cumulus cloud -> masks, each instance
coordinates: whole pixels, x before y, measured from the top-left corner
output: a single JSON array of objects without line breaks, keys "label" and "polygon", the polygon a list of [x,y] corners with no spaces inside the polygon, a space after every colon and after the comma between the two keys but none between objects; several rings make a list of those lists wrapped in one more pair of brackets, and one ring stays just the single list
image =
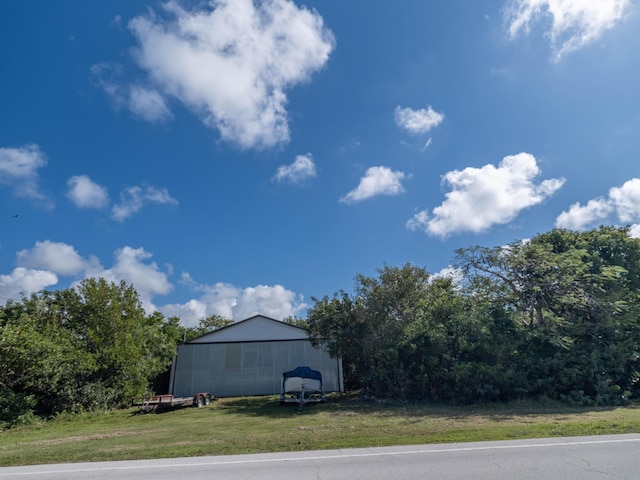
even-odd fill
[{"label": "cumulus cloud", "polygon": [[588,226],[599,220],[607,217],[611,214],[613,207],[610,201],[601,198],[590,200],[584,207],[578,203],[572,204],[568,211],[562,212],[556,219],[555,225],[560,228],[564,228],[574,230],[583,230]]},{"label": "cumulus cloud", "polygon": [[302,296],[279,285],[261,285],[243,288],[221,282],[210,285],[197,283],[186,273],[182,273],[182,282],[195,293],[195,297],[182,304],[169,304],[156,308],[155,297],[169,294],[174,288],[167,275],[152,259],[152,254],[144,249],[126,246],[115,251],[112,266],[108,268],[103,267],[95,256],[84,258],[71,245],[57,242],[43,241],[36,243],[33,248],[20,251],[16,256],[19,266],[10,275],[0,275],[0,303],[6,303],[7,299],[20,300],[22,296],[31,294],[58,283],[58,276],[76,277],[71,286],[76,286],[85,278],[103,278],[108,282],[119,283],[123,281],[133,286],[138,293],[142,306],[148,314],[158,310],[167,316],[179,316],[185,326],[196,326],[201,318],[216,314],[235,320],[240,320],[259,313],[278,319],[297,315],[308,307]]},{"label": "cumulus cloud", "polygon": [[111,269],[105,270],[100,273],[102,277],[116,281],[124,280],[135,285],[137,289],[153,294],[168,294],[173,288],[165,273],[160,270],[156,262],[144,263],[153,256],[143,248],[135,248],[126,246],[115,251],[115,262]]},{"label": "cumulus cloud", "polygon": [[[145,205],[154,204],[178,205],[178,201],[171,197],[166,188],[158,188],[148,185],[126,187],[120,194],[120,202],[112,207],[111,214],[112,219],[121,222],[129,218],[142,209]],[[78,208],[106,208],[110,203],[110,198],[107,189],[94,182],[86,175],[78,175],[70,178],[67,182],[68,188],[67,196]]]},{"label": "cumulus cloud", "polygon": [[461,269],[450,265],[431,275],[431,279],[444,278],[450,278],[455,285],[461,285],[464,279],[464,271]]},{"label": "cumulus cloud", "polygon": [[78,208],[105,208],[110,203],[109,195],[106,188],[99,185],[94,182],[86,175],[77,175],[69,178],[67,182],[68,189],[67,196]]},{"label": "cumulus cloud", "polygon": [[333,34],[324,27],[322,18],[316,11],[297,6],[289,0],[272,0],[261,2],[250,0],[220,0],[188,10],[174,1],[163,4],[164,17],[154,11],[131,19],[128,27],[139,43],[135,53],[135,61],[148,75],[148,82],[153,87],[127,94],[120,81],[114,78],[114,72],[101,63],[93,68],[101,86],[117,101],[128,101],[131,109],[152,120],[168,118],[169,112],[164,99],[169,96],[178,100],[199,116],[205,124],[219,130],[222,139],[233,142],[244,148],[270,147],[289,140],[286,90],[309,79],[312,74],[324,67],[335,44]]},{"label": "cumulus cloud", "polygon": [[541,172],[533,155],[526,153],[504,157],[497,168],[491,164],[478,168],[469,167],[463,170],[456,170],[446,173],[442,182],[451,186],[451,191],[445,195],[445,201],[430,213],[425,210],[417,213],[407,223],[408,228],[414,230],[423,230],[428,234],[444,237],[452,233],[466,231],[481,232],[496,224],[505,224],[514,219],[522,210],[539,204],[558,190],[565,182],[563,178],[546,180],[538,184],[533,181]]},{"label": "cumulus cloud", "polygon": [[283,165],[279,167],[273,178],[275,181],[296,184],[300,183],[307,179],[315,177],[317,176],[316,167],[310,153],[305,154],[307,155],[298,155],[293,163],[289,165]]},{"label": "cumulus cloud", "polygon": [[30,199],[49,207],[52,206],[52,202],[44,194],[40,192],[39,185],[38,170],[47,164],[47,160],[46,156],[37,145],[32,144],[16,148],[0,148],[0,185],[7,186],[12,189],[15,195],[22,198]]},{"label": "cumulus cloud", "polygon": [[142,209],[145,205],[152,204],[157,204],[178,205],[178,201],[171,197],[166,188],[161,189],[148,185],[144,186],[135,186],[127,188],[120,193],[120,203],[116,205],[112,208],[112,219],[122,222]]},{"label": "cumulus cloud", "polygon": [[153,256],[143,248],[135,248],[126,246],[114,252],[114,262],[111,268],[105,269],[101,267],[86,272],[85,277],[103,278],[109,282],[119,283],[123,281],[134,286],[139,295],[145,311],[150,313],[156,310],[153,300],[153,295],[164,295],[172,291],[173,287],[165,273],[161,271],[156,262],[147,262]]},{"label": "cumulus cloud", "polygon": [[581,48],[600,38],[606,31],[611,29],[624,18],[630,4],[630,0],[510,0],[504,10],[509,35],[512,39],[522,32],[529,33],[532,25],[538,22],[545,22],[550,19],[550,29],[544,33],[550,40],[556,61],[561,59],[565,55]]},{"label": "cumulus cloud", "polygon": [[5,304],[7,299],[11,299],[15,301],[19,301],[23,295],[27,296],[32,293],[40,291],[45,288],[54,285],[58,284],[58,278],[54,273],[47,271],[17,267],[8,275],[0,274],[0,302]]},{"label": "cumulus cloud", "polygon": [[557,217],[555,225],[560,228],[565,228],[579,231],[593,227],[596,223],[608,218],[613,215],[622,223],[632,225],[632,232],[636,231],[636,224],[640,223],[640,178],[634,178],[624,183],[621,187],[614,187],[609,190],[609,194],[607,198],[602,197],[590,200],[584,206],[579,203],[572,204],[568,211],[563,212]]},{"label": "cumulus cloud", "polygon": [[[192,284],[193,289],[202,293],[200,297],[181,304],[169,304],[158,308],[165,316],[178,316],[183,324],[187,326],[197,326],[199,319],[213,315],[219,315],[236,321],[244,319],[257,314],[261,314],[278,319],[296,315],[308,307],[302,296],[284,288],[280,285],[269,286],[265,285],[259,285],[255,287],[242,288],[226,283],[221,282],[211,285],[200,285]],[[191,284],[191,279],[187,276]]]},{"label": "cumulus cloud", "polygon": [[115,15],[110,24],[118,28],[122,28],[122,17],[119,13],[118,15]]},{"label": "cumulus cloud", "polygon": [[395,109],[394,114],[395,121],[398,126],[411,134],[423,134],[438,126],[444,119],[444,114],[434,111],[430,105],[427,109],[414,110],[410,108],[403,108],[398,105]]},{"label": "cumulus cloud", "polygon": [[[153,295],[163,295],[169,293],[173,288],[166,275],[155,262],[149,261],[153,255],[142,248],[135,248],[128,246],[118,249],[114,253],[114,262],[110,268],[103,267],[95,256],[82,257],[73,246],[60,242],[54,242],[47,240],[37,242],[33,248],[19,251],[16,255],[17,262],[23,271],[34,272],[44,272],[57,278],[57,275],[77,278],[74,285],[86,278],[103,278],[110,282],[119,283],[123,281],[133,285],[140,295],[146,310],[152,311],[154,307],[151,301]],[[38,290],[29,290],[30,293]]]},{"label": "cumulus cloud", "polygon": [[36,292],[47,286],[56,284],[59,276],[75,278],[71,286],[76,286],[85,278],[103,278],[109,282],[119,283],[123,281],[133,286],[138,293],[143,307],[148,314],[156,310],[152,297],[158,295],[165,295],[171,292],[173,287],[166,273],[161,270],[155,262],[150,261],[152,254],[143,249],[126,246],[115,251],[113,265],[109,268],[103,267],[95,256],[85,258],[78,254],[74,247],[64,243],[54,242],[48,241],[37,242],[33,248],[19,251],[16,256],[19,267],[15,269],[11,275],[0,275],[0,300],[8,298],[18,299],[21,292],[28,294]]},{"label": "cumulus cloud", "polygon": [[359,185],[340,199],[340,201],[349,204],[365,200],[378,195],[386,195],[390,196],[397,195],[405,191],[401,182],[405,177],[405,173],[398,171],[392,171],[389,167],[377,166],[368,168],[365,174],[360,180]]},{"label": "cumulus cloud", "polygon": [[97,85],[102,88],[111,99],[116,109],[128,108],[131,113],[140,118],[151,123],[157,123],[174,118],[163,95],[154,88],[140,85],[127,85],[125,70],[122,64],[111,62],[102,62],[92,66],[90,70]]},{"label": "cumulus cloud", "polygon": [[171,119],[173,116],[166,103],[164,98],[157,90],[146,88],[139,86],[131,86],[129,92],[129,108],[134,114],[151,123],[159,122]]},{"label": "cumulus cloud", "polygon": [[98,84],[113,101],[116,108],[120,108],[126,105],[128,101],[126,89],[123,84],[124,70],[122,65],[114,62],[101,62],[91,66],[90,70],[93,76],[93,80]]},{"label": "cumulus cloud", "polygon": [[86,271],[98,265],[97,260],[93,257],[86,259],[79,255],[73,246],[59,242],[47,241],[36,242],[35,246],[31,249],[25,249],[20,251],[16,254],[17,264],[22,267],[46,270],[62,276],[76,275]]},{"label": "cumulus cloud", "polygon": [[609,196],[613,204],[620,221],[626,223],[640,221],[640,178],[634,178],[622,184],[622,187],[615,187],[609,190]]}]

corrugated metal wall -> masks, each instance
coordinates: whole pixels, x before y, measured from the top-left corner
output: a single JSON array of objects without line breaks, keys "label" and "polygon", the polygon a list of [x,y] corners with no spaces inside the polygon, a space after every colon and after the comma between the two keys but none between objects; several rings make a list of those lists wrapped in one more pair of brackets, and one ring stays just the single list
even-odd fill
[{"label": "corrugated metal wall", "polygon": [[198,392],[206,391],[220,397],[272,394],[280,393],[283,372],[299,366],[308,366],[322,373],[325,392],[338,391],[342,390],[341,366],[339,360],[332,358],[323,350],[314,348],[308,340],[296,340],[294,341],[272,341],[237,343],[187,344],[179,345],[174,374],[173,395],[178,396],[190,396]]}]

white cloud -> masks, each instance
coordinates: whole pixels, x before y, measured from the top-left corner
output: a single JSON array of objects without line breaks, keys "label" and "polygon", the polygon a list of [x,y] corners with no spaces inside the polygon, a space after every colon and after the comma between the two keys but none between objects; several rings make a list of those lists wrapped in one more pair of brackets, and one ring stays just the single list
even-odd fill
[{"label": "white cloud", "polygon": [[[218,129],[223,139],[237,143],[243,148],[270,147],[289,140],[285,90],[308,79],[326,64],[335,42],[332,33],[323,26],[323,20],[315,10],[299,7],[289,0],[272,0],[258,3],[251,0],[219,0],[199,9],[187,10],[174,1],[163,4],[167,18],[162,18],[154,12],[134,18],[129,24],[129,28],[138,41],[135,58],[139,66],[148,73],[149,80],[159,92],[177,99],[201,117],[205,124]],[[104,88],[113,88],[113,82],[104,81]]]},{"label": "white cloud", "polygon": [[273,318],[283,319],[286,316],[293,316],[308,306],[302,302],[302,297],[287,289],[280,285],[269,286],[265,285],[259,285],[243,289],[236,306],[234,310],[234,319],[242,319],[260,313]]},{"label": "white cloud", "polygon": [[126,86],[125,73],[123,65],[113,62],[102,62],[92,66],[90,70],[96,82],[112,100],[116,109],[127,108],[136,116],[151,123],[155,123],[170,120],[173,116],[162,94],[153,88],[139,85]]},{"label": "white cloud", "polygon": [[119,13],[118,15],[115,15],[110,24],[120,29],[122,28],[122,17]]},{"label": "white cloud", "polygon": [[47,160],[46,156],[37,145],[32,144],[17,148],[0,148],[0,185],[4,185],[11,188],[16,196],[37,201],[45,206],[52,206],[50,200],[39,190],[38,177],[38,170],[47,164]]},{"label": "white cloud", "polygon": [[430,216],[428,210],[423,210],[418,212],[411,218],[406,222],[406,227],[413,231],[422,231],[429,232],[429,226]]},{"label": "white cloud", "polygon": [[348,204],[364,200],[379,195],[397,195],[405,191],[401,182],[405,177],[404,172],[394,171],[387,167],[378,166],[371,167],[366,171],[365,176],[361,178],[358,187],[351,191],[339,200]]},{"label": "white cloud", "polygon": [[157,90],[145,88],[140,86],[131,86],[129,90],[129,108],[134,114],[151,123],[159,122],[171,119],[173,116],[166,104],[165,100]]},{"label": "white cloud", "polygon": [[[120,194],[120,202],[112,207],[111,216],[114,220],[122,222],[142,209],[145,205],[154,204],[178,205],[178,201],[171,197],[166,188],[158,188],[149,185],[126,187]],[[109,194],[106,188],[95,183],[86,175],[72,176],[67,182],[69,189],[66,196],[79,208],[103,208],[108,206],[110,202]]]},{"label": "white cloud", "polygon": [[615,208],[618,217],[621,222],[636,222],[640,221],[640,178],[634,178],[622,184],[622,187],[615,187],[610,189],[609,196]]},{"label": "white cloud", "polygon": [[444,120],[444,114],[434,111],[430,105],[426,110],[424,109],[414,110],[410,108],[403,108],[398,105],[395,109],[394,114],[395,121],[398,126],[412,134],[421,134],[429,132],[433,128],[437,127]]},{"label": "white cloud", "polygon": [[279,167],[273,179],[280,182],[287,182],[295,184],[299,183],[309,178],[317,177],[316,167],[312,159],[312,154],[308,153],[305,155],[298,155],[295,160],[291,165],[283,165]]},{"label": "white cloud", "polygon": [[581,206],[579,202],[570,206],[569,211],[563,212],[558,216],[555,223],[556,227],[574,230],[583,230],[589,225],[598,220],[606,218],[612,212],[613,207],[610,201],[603,199],[592,199],[585,206]]},{"label": "white cloud", "polygon": [[58,275],[77,277],[71,287],[77,286],[83,278],[103,278],[108,282],[119,283],[123,281],[134,287],[146,312],[160,311],[167,316],[179,316],[185,326],[196,326],[200,318],[216,314],[235,320],[240,320],[259,313],[278,319],[297,315],[308,307],[302,295],[294,293],[280,285],[262,285],[244,288],[221,282],[211,285],[199,285],[186,273],[182,273],[182,283],[200,295],[182,304],[169,304],[158,308],[154,303],[154,297],[170,293],[174,289],[166,273],[159,268],[156,262],[150,261],[153,255],[142,248],[124,247],[115,251],[113,266],[104,269],[96,257],[82,258],[72,246],[62,243],[43,241],[35,244],[34,248],[18,252],[17,259],[20,266],[9,275],[0,275],[0,304],[5,303],[7,299],[20,300],[22,295],[28,295],[58,283]]},{"label": "white cloud", "polygon": [[73,246],[59,242],[46,241],[36,242],[35,246],[29,250],[25,249],[20,251],[16,254],[17,264],[23,267],[47,270],[53,273],[64,276],[79,274],[97,266],[98,263],[96,258],[85,259],[79,255]]},{"label": "white cloud", "polygon": [[86,175],[77,175],[69,178],[67,182],[68,189],[67,196],[78,208],[105,208],[110,202],[108,193],[106,188],[95,183]]},{"label": "white cloud", "polygon": [[111,269],[100,271],[100,276],[109,280],[116,282],[123,280],[132,284],[141,291],[153,294],[168,294],[173,288],[171,284],[167,279],[167,275],[160,270],[155,262],[145,263],[143,261],[153,257],[151,253],[145,251],[144,248],[135,248],[126,246],[115,251],[115,262]]},{"label": "white cloud", "polygon": [[112,62],[102,62],[91,66],[90,70],[96,82],[107,94],[113,101],[116,108],[120,108],[128,103],[127,93],[122,84],[123,82],[124,71],[122,65]]},{"label": "white cloud", "polygon": [[173,288],[166,273],[161,270],[155,262],[148,262],[153,255],[141,248],[124,247],[115,251],[113,266],[105,269],[96,257],[82,258],[72,245],[57,242],[43,241],[36,243],[33,249],[19,251],[16,256],[19,267],[10,275],[0,275],[0,297],[16,299],[21,291],[27,294],[36,292],[49,285],[58,283],[58,276],[71,276],[77,278],[71,285],[76,286],[85,278],[103,278],[109,282],[119,283],[123,281],[133,286],[138,293],[145,312],[150,313],[156,310],[153,300],[153,296],[169,294]]},{"label": "white cloud", "polygon": [[640,238],[640,223],[638,224],[631,225],[631,227],[629,233],[630,237],[635,238]]},{"label": "white cloud", "polygon": [[464,279],[464,273],[462,269],[451,266],[448,266],[433,274],[432,273],[431,279],[442,278],[450,278],[455,285],[461,285]]},{"label": "white cloud", "polygon": [[630,0],[510,0],[504,10],[505,18],[508,24],[508,32],[510,37],[515,38],[520,32],[529,33],[532,24],[551,18],[550,28],[545,34],[550,40],[556,61],[561,59],[565,55],[586,46],[599,38],[623,19],[630,4]]},{"label": "white cloud", "polygon": [[109,268],[104,268],[96,257],[92,256],[85,258],[78,254],[73,246],[59,242],[46,241],[37,242],[32,249],[19,251],[16,256],[17,262],[20,266],[40,269],[52,275],[71,276],[78,278],[76,285],[81,279],[90,278],[103,278],[110,282],[118,283],[122,281],[132,284],[139,294],[148,312],[154,309],[150,298],[154,295],[163,295],[169,293],[173,288],[165,273],[161,271],[155,262],[147,262],[153,255],[142,248],[135,248],[128,246],[118,249],[114,253],[114,264]]},{"label": "white cloud", "polygon": [[609,190],[609,196],[605,198],[599,198],[588,201],[587,205],[583,206],[579,203],[572,204],[568,211],[563,212],[557,217],[555,225],[560,228],[564,228],[581,231],[594,226],[595,223],[615,214],[620,222],[626,224],[640,223],[640,178],[634,178],[624,183],[621,187],[614,187]]},{"label": "white cloud", "polygon": [[[278,319],[296,315],[307,308],[302,296],[284,288],[280,285],[269,286],[261,285],[254,287],[242,288],[229,284],[220,282],[213,285],[191,285],[196,290],[203,293],[200,297],[181,304],[169,304],[158,308],[166,316],[179,316],[183,324],[187,326],[196,326],[200,318],[217,315],[237,321],[247,318],[256,314],[261,314]],[[189,284],[193,282],[187,274]]]},{"label": "white cloud", "polygon": [[446,199],[440,206],[434,208],[431,215],[426,210],[419,212],[407,222],[407,228],[414,230],[422,230],[432,235],[444,237],[452,233],[465,231],[482,232],[494,225],[508,223],[516,217],[520,211],[543,202],[564,184],[565,179],[550,179],[535,185],[533,179],[541,174],[535,158],[526,152],[505,157],[497,168],[491,164],[478,168],[469,167],[463,170],[456,170],[446,173],[442,180],[451,186],[452,190],[445,195]]},{"label": "white cloud", "polygon": [[113,265],[110,269],[95,268],[84,273],[85,278],[103,278],[109,282],[117,283],[124,281],[134,287],[138,293],[146,313],[152,313],[156,309],[152,299],[154,295],[164,295],[169,293],[173,288],[165,273],[161,271],[155,262],[144,263],[153,256],[142,248],[134,248],[126,246],[115,251],[115,260]]},{"label": "white cloud", "polygon": [[37,292],[47,287],[57,284],[58,278],[54,273],[47,271],[30,269],[19,267],[14,269],[10,275],[4,275],[0,274],[0,303],[5,304],[7,299],[11,299],[15,301],[19,301],[23,295],[27,296],[32,293]]},{"label": "white cloud", "polygon": [[112,208],[112,218],[121,222],[132,216],[148,204],[159,204],[178,205],[177,200],[173,199],[165,188],[159,189],[152,186],[134,186],[126,189],[120,193],[120,203],[116,205]]}]

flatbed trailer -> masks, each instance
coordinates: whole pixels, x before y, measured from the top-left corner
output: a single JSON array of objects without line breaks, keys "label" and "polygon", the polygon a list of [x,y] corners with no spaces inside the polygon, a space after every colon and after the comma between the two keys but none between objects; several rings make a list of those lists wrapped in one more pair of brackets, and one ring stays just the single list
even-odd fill
[{"label": "flatbed trailer", "polygon": [[175,397],[171,394],[154,395],[142,398],[141,400],[133,402],[133,406],[137,406],[142,411],[146,413],[156,411],[160,409],[164,409],[180,407],[186,407],[191,406],[199,408],[210,404],[211,400],[216,400],[216,398],[207,392],[200,392],[191,397]]}]

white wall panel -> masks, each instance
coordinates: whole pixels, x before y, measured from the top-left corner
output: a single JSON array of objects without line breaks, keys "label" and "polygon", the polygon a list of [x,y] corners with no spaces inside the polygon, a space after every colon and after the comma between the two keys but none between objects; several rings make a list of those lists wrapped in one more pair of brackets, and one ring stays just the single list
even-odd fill
[{"label": "white wall panel", "polygon": [[274,394],[280,393],[282,373],[298,366],[308,366],[322,373],[325,392],[341,391],[341,365],[337,360],[330,357],[326,351],[314,348],[307,339],[294,341],[273,341],[242,343],[218,343],[212,344],[190,343],[179,346],[175,370],[173,392],[175,396],[190,396],[197,392],[206,391],[220,397]]}]

